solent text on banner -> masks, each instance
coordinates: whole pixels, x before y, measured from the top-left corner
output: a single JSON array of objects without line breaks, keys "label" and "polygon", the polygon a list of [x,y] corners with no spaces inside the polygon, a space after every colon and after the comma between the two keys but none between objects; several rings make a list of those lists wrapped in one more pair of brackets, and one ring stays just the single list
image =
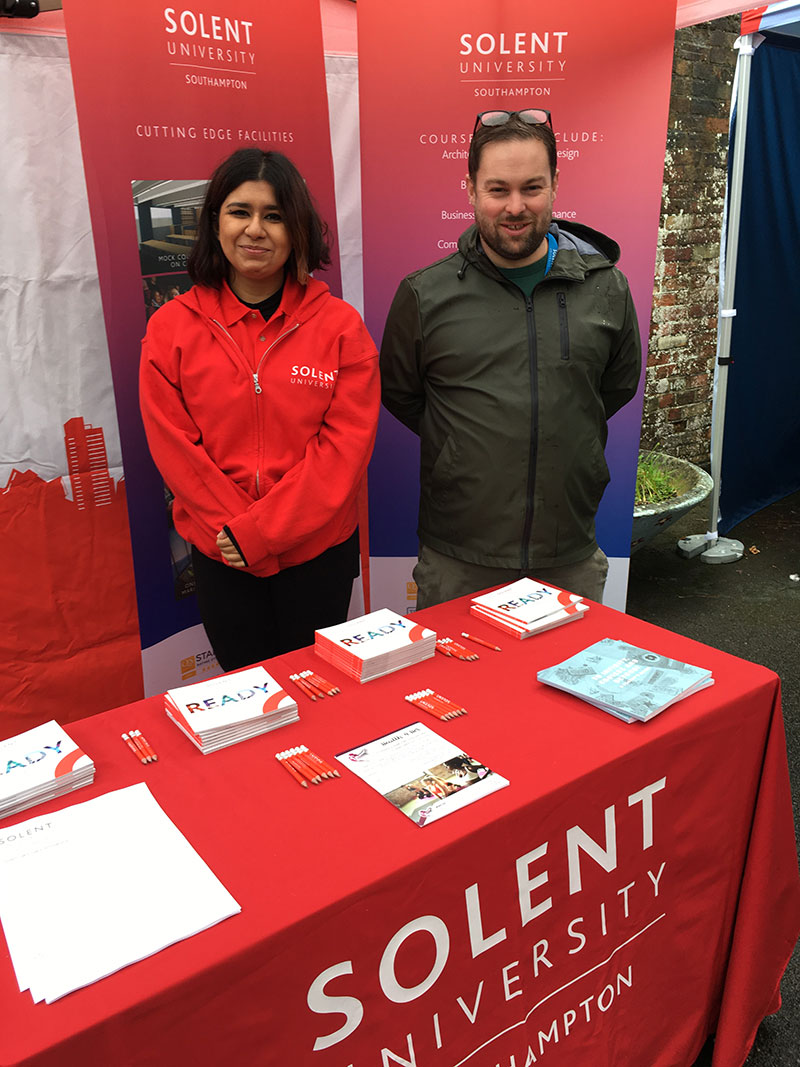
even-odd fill
[{"label": "solent text on banner", "polygon": [[[65,2],[66,26],[123,453],[141,639],[145,693],[158,692],[219,670],[195,610],[188,547],[169,525],[169,494],[150,459],[138,409],[138,368],[140,344],[148,316],[172,295],[189,287],[186,265],[207,180],[217,164],[240,146],[254,146],[287,154],[300,169],[335,240],[336,221],[319,2],[315,0],[266,7],[252,0],[216,5],[203,0],[186,9],[144,0],[134,10],[112,4],[98,7],[83,0]],[[340,283],[337,261],[323,277],[338,294]]]},{"label": "solent text on banner", "polygon": [[[379,339],[396,286],[406,274],[453,252],[459,235],[474,221],[466,190],[467,155],[476,113],[491,109],[545,108],[550,111],[558,145],[560,180],[554,216],[588,225],[611,236],[623,249],[619,266],[628,277],[646,350],[660,207],[674,27],[674,0],[657,0],[645,8],[631,0],[608,5],[579,0],[535,6],[522,2],[488,3],[483,0],[448,0],[436,5],[436,17],[418,0],[399,8],[372,0],[360,0],[358,4],[366,320],[372,334]],[[418,463],[416,438],[384,411],[370,476],[373,596],[399,609],[414,606],[414,586],[407,584],[416,550]],[[625,603],[637,451],[641,419],[642,380],[638,396],[612,420],[606,454],[611,476],[597,519],[597,539],[612,561],[605,601],[621,609]]]}]

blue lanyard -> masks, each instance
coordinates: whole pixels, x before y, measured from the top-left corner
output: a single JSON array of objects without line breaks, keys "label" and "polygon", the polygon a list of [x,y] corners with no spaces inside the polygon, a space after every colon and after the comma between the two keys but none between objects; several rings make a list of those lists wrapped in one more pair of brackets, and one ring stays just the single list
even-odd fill
[{"label": "blue lanyard", "polygon": [[553,264],[557,251],[557,243],[556,239],[549,231],[547,234],[548,247],[548,251],[545,269],[545,275],[548,274]]}]

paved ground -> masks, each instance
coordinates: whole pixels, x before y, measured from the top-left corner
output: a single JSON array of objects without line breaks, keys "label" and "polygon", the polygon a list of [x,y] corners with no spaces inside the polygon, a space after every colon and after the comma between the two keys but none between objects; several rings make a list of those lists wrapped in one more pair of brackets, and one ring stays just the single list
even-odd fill
[{"label": "paved ground", "polygon": [[[800,574],[800,493],[793,494],[739,524],[729,535],[741,541],[746,549],[742,561],[710,566],[697,557],[688,561],[677,554],[676,543],[681,537],[706,532],[709,514],[707,504],[701,505],[637,551],[632,557],[627,610],[631,614],[775,670],[781,678],[790,772],[794,799],[795,826],[800,828],[800,629],[800,581],[792,581],[789,575]],[[763,1022],[745,1067],[797,1067],[800,1063],[800,952],[797,948],[782,983],[783,1008]],[[712,1050],[710,1041],[693,1067],[710,1067]]]}]

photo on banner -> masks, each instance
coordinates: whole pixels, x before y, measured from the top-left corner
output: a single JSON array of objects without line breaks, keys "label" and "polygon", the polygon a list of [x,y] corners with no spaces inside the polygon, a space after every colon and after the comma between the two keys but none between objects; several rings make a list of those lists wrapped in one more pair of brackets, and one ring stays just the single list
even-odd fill
[{"label": "photo on banner", "polygon": [[[559,183],[553,218],[583,223],[610,236],[623,250],[619,265],[629,282],[645,347],[648,336],[664,162],[674,34],[675,0],[657,0],[645,6],[626,0],[611,5],[575,0],[533,7],[521,1],[488,4],[485,0],[442,0],[432,20],[429,7],[416,0],[399,8],[373,0],[359,0],[358,15],[366,323],[379,340],[396,287],[407,274],[455,252],[459,235],[475,221],[467,192],[467,155],[477,113],[492,109],[544,108],[550,111],[558,148]],[[416,558],[419,454],[417,438],[384,410],[370,473],[371,538],[373,598],[398,610],[409,610],[407,584]],[[597,516],[597,537],[611,561],[604,602],[624,609],[644,379],[643,373],[637,396],[611,420],[606,455],[611,477]]]},{"label": "photo on banner", "polygon": [[176,288],[182,293],[190,283],[185,268],[205,182],[219,163],[238,148],[251,146],[285,153],[303,174],[333,240],[332,267],[319,275],[337,296],[341,290],[333,177],[319,0],[301,0],[290,7],[237,0],[221,7],[203,0],[190,8],[170,7],[148,0],[137,5],[134,18],[124,5],[93,5],[86,0],[64,0],[64,11],[89,201],[119,423],[135,578],[145,694],[151,694],[219,671],[196,609],[186,548],[169,523],[169,495],[150,457],[137,404],[140,344],[148,319]]}]

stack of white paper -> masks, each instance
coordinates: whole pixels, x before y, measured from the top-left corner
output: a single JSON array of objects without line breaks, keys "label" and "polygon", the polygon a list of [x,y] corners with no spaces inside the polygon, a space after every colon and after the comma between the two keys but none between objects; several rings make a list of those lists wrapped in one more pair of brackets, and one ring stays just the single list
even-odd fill
[{"label": "stack of white paper", "polygon": [[540,670],[537,677],[539,681],[572,694],[627,722],[646,721],[676,702],[712,684],[714,680],[710,669],[694,666],[630,644],[620,640],[607,638],[593,644],[559,664]]},{"label": "stack of white paper", "polygon": [[213,925],[242,910],[155,801],[146,786],[141,783],[65,809],[0,830],[0,918],[21,992],[28,989],[35,1001],[53,1001]]},{"label": "stack of white paper", "polygon": [[319,656],[362,683],[432,657],[435,653],[436,633],[388,609],[384,608],[347,622],[315,631],[315,651]]},{"label": "stack of white paper", "polygon": [[224,675],[191,685],[170,690],[165,695],[165,706],[168,716],[204,754],[209,753],[299,720],[298,704],[263,667],[259,666]]},{"label": "stack of white paper", "polygon": [[92,782],[95,770],[94,764],[57,722],[51,721],[0,742],[0,818],[15,814],[32,806],[55,798]]},{"label": "stack of white paper", "polygon": [[579,596],[528,578],[522,578],[497,590],[474,597],[471,602],[470,613],[519,639],[578,620],[590,609]]}]

